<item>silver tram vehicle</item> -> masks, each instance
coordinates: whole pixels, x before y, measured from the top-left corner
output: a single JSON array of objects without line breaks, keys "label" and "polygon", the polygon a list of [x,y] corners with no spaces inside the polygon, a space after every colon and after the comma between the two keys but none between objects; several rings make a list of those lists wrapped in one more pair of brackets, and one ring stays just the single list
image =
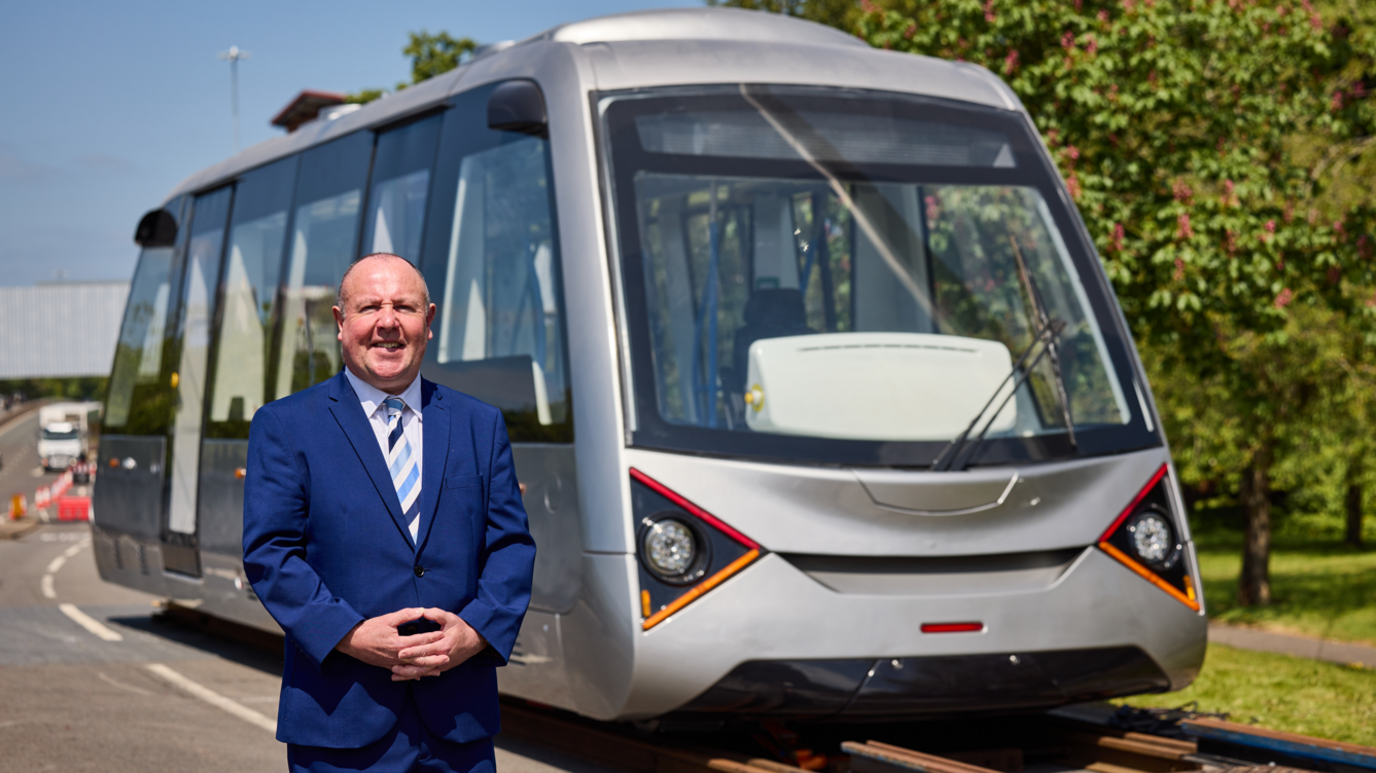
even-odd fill
[{"label": "silver tram vehicle", "polygon": [[490,47],[457,70],[353,111],[338,110],[192,176],[138,224],[139,258],[110,381],[93,520],[101,576],[244,624],[276,629],[241,572],[241,507],[249,422],[263,404],[329,378],[342,367],[330,310],[339,278],[353,259],[373,251],[393,251],[420,264],[439,309],[423,375],[503,409],[538,550],[532,604],[510,665],[499,672],[502,692],[604,720],[716,715],[837,719],[1016,710],[1186,686],[1199,671],[1207,639],[1195,557],[1171,460],[1131,338],[1084,226],[1026,112],[1008,86],[980,67],[873,49],[833,29],[763,13],[713,8],[633,13],[565,25],[518,43]]}]

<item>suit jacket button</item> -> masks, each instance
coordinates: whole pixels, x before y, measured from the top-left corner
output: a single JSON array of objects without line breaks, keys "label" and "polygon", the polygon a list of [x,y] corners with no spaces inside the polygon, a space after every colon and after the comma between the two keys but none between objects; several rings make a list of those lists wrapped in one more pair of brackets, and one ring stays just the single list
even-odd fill
[{"label": "suit jacket button", "polygon": [[416,577],[423,577],[426,571],[425,567],[417,564],[414,568],[414,572]]}]

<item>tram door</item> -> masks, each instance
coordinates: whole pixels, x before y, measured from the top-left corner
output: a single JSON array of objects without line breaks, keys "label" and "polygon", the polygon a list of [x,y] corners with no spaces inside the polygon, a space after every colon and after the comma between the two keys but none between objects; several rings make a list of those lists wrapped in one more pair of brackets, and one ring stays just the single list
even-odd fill
[{"label": "tram door", "polygon": [[195,197],[193,204],[179,299],[180,312],[174,344],[177,366],[169,380],[174,393],[171,409],[171,427],[168,472],[167,510],[161,534],[164,570],[194,578],[201,575],[198,540],[197,502],[203,414],[211,325],[215,316],[215,305],[225,231],[233,193],[231,186]]}]

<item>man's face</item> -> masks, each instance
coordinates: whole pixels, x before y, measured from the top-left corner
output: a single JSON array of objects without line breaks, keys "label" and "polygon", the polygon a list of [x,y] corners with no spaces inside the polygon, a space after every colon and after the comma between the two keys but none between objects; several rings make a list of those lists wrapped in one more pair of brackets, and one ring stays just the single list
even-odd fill
[{"label": "man's face", "polygon": [[369,258],[356,268],[347,278],[343,290],[344,309],[334,307],[333,312],[338,325],[344,363],[359,379],[383,391],[395,394],[409,385],[419,373],[436,308],[434,304],[426,305],[423,285],[414,269],[398,258]]}]

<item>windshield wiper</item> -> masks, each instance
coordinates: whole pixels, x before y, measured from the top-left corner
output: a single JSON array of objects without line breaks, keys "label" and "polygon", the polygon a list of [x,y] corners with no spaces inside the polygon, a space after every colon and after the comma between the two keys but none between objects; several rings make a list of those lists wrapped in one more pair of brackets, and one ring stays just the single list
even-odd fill
[{"label": "windshield wiper", "polygon": [[[1077,450],[1075,430],[1057,347],[1054,336],[1048,345],[1051,367],[1054,377],[1058,400],[1072,450]],[[1051,322],[1041,295],[1028,270],[1015,236],[1010,233],[1009,238],[1022,281],[1026,289],[1039,325],[1044,330]]]},{"label": "windshield wiper", "polygon": [[[1030,376],[1038,363],[1051,349],[1055,340],[1065,328],[1065,323],[1059,320],[1051,320],[1039,330],[1035,338],[1021,354],[1008,373],[979,412],[973,418],[967,428],[954,439],[933,462],[931,469],[938,472],[965,469],[998,415]],[[989,408],[1003,391],[1004,386],[1016,376],[1016,381],[995,410],[990,415]],[[987,413],[989,417],[972,441],[969,436]],[[1038,344],[1042,344],[1041,349],[1029,364],[1024,365]]]},{"label": "windshield wiper", "polygon": [[[1020,278],[1028,295],[1039,328],[1034,339],[1020,355],[1007,376],[1000,383],[982,409],[974,417],[966,429],[951,442],[933,462],[932,471],[963,470],[970,463],[995,419],[1033,371],[1042,358],[1049,354],[1059,403],[1072,449],[1077,448],[1074,426],[1056,343],[1066,326],[1064,321],[1051,319],[1047,313],[1039,291],[1028,270],[1015,237],[1009,235]],[[973,440],[969,440],[970,435],[1008,382],[1020,372],[1019,378]],[[1025,368],[1022,366],[1039,342],[1044,346]]]}]

